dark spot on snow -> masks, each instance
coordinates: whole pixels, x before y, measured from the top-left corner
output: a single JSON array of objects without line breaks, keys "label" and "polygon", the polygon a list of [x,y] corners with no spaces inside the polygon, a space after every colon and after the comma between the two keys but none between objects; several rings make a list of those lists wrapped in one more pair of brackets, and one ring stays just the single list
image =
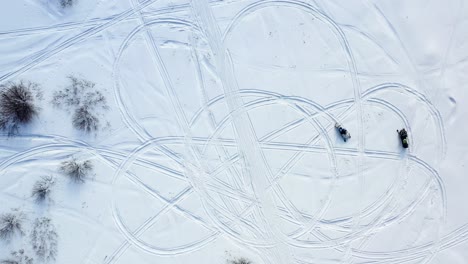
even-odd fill
[{"label": "dark spot on snow", "polygon": [[451,103],[456,104],[457,103],[455,99],[456,98],[454,98],[451,96],[449,96],[449,99]]}]

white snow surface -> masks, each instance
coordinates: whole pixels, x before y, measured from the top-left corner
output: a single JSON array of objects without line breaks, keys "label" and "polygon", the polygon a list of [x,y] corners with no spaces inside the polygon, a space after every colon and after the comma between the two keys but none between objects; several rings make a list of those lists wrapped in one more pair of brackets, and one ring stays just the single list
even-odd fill
[{"label": "white snow surface", "polygon": [[[31,125],[21,127],[18,135],[10,137],[3,131],[0,140],[0,214],[16,209],[24,213],[24,235],[17,234],[9,241],[0,241],[0,260],[8,259],[11,251],[22,249],[38,263],[130,264],[135,263],[226,263],[244,256],[255,264],[404,263],[468,263],[468,177],[468,145],[466,141],[468,125],[468,3],[463,0],[382,0],[378,1],[298,0],[77,0],[74,6],[62,9],[55,0],[4,0],[0,5],[0,83],[31,81],[39,84],[43,92],[40,112]],[[70,113],[51,106],[52,94],[66,86],[71,75],[92,81],[107,98],[109,110],[102,113],[110,126],[86,135],[73,128]],[[50,217],[56,227],[59,240],[56,260],[41,262],[31,249],[29,233],[37,217]],[[59,170],[60,163],[71,157],[92,160],[95,174],[83,184],[71,183]],[[50,201],[38,205],[31,196],[31,188],[38,179],[48,175],[56,177]],[[350,131],[352,137],[346,144],[333,126],[337,121]],[[396,129],[408,130],[410,147],[402,149]]]}]

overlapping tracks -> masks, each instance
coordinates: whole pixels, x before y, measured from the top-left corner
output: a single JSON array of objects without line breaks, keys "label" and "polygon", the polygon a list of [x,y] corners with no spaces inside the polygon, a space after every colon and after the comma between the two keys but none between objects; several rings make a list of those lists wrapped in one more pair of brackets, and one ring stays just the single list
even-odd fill
[{"label": "overlapping tracks", "polygon": [[[362,246],[375,234],[411,215],[429,195],[435,195],[428,190],[435,186],[441,209],[441,214],[436,216],[440,227],[445,219],[446,196],[443,178],[438,173],[437,166],[446,154],[446,141],[442,118],[436,108],[424,95],[415,89],[401,83],[385,83],[365,89],[361,86],[352,49],[339,25],[315,7],[305,2],[273,0],[260,1],[250,4],[235,15],[224,32],[220,32],[213,19],[208,2],[178,6],[169,10],[160,10],[148,15],[143,11],[156,0],[132,1],[132,8],[109,18],[88,20],[84,23],[71,23],[53,27],[20,30],[0,33],[0,38],[83,28],[83,31],[52,48],[36,54],[24,65],[0,77],[0,81],[7,81],[70,47],[127,19],[138,19],[140,23],[125,39],[116,57],[114,66],[115,98],[127,127],[137,136],[142,144],[128,154],[109,149],[97,148],[80,141],[55,136],[43,135],[50,143],[14,155],[0,163],[0,170],[5,170],[32,156],[58,150],[73,151],[78,149],[87,151],[115,170],[113,183],[126,179],[165,206],[133,230],[127,226],[125,217],[116,199],[112,202],[114,220],[118,229],[127,240],[105,259],[105,263],[117,263],[119,258],[131,245],[155,255],[170,256],[192,252],[209,245],[221,235],[226,235],[244,245],[249,245],[259,250],[265,263],[274,263],[282,253],[289,254],[297,248],[332,249],[345,256],[347,262],[386,263],[397,263],[414,260],[428,263],[437,252],[462,243],[468,238],[468,224],[448,234],[437,233],[431,242],[397,251],[373,252],[362,250],[356,243]],[[233,86],[235,76],[229,52],[224,46],[235,26],[249,16],[271,6],[298,9],[328,26],[339,41],[346,57],[354,88],[354,97],[323,106],[307,98],[297,97],[256,89],[243,89]],[[184,134],[172,137],[153,138],[128,107],[122,92],[124,88],[121,79],[121,60],[136,37],[140,35],[144,37],[157,71],[162,79],[179,125]],[[383,93],[392,90],[417,101],[429,113],[436,127],[434,132],[438,156],[436,164],[429,164],[410,151],[403,157],[398,153],[365,148],[363,137],[362,104],[381,107],[392,113],[407,127],[411,142],[415,142],[407,116],[394,103],[379,96]],[[200,38],[201,42],[192,44],[192,53],[199,67],[196,71],[200,81],[202,63],[197,45],[211,48],[211,54],[217,54],[215,72],[225,93],[211,99],[206,96],[201,82],[204,104],[194,116],[187,116],[172,83],[169,70],[152,35],[152,29],[167,25],[184,29]],[[355,175],[362,186],[363,163],[369,159],[399,161],[405,173],[397,176],[381,197],[360,211],[334,219],[324,217],[335,194],[335,185],[340,176],[337,169],[340,155],[358,159]],[[320,210],[314,216],[298,209],[279,183],[308,152],[326,155],[330,168],[329,189]],[[155,241],[148,242],[140,238],[166,213],[173,211],[196,223],[206,231],[205,235],[185,244],[167,247]],[[295,112],[298,118],[285,125],[278,127],[260,138],[255,133],[255,125],[249,118],[249,112],[262,111],[268,106],[287,108]],[[171,177],[187,183],[187,187],[171,198],[166,197],[130,171],[131,166],[143,166],[165,177]],[[328,135],[336,121],[345,119],[350,113],[357,116],[358,129],[357,134],[358,148],[336,148]],[[417,168],[427,176],[427,183],[417,191],[416,199],[402,208],[397,207],[404,182],[412,168]],[[300,128],[307,123],[317,132],[302,144],[277,140],[280,136]],[[265,153],[270,150],[295,153],[281,165],[277,173],[270,167]],[[201,199],[207,218],[199,217],[179,204],[186,199]],[[207,115],[214,132],[202,137],[192,135],[192,129]],[[297,226],[293,232],[277,230],[266,216],[289,222]],[[171,167],[143,158],[147,151],[155,152],[177,165]],[[169,17],[170,12],[188,10],[194,14],[196,22]],[[220,121],[212,117],[219,104],[228,104],[229,110]],[[295,254],[286,258],[297,263],[313,263]],[[334,238],[327,236],[322,230],[336,231],[343,235]],[[238,137],[228,138],[224,133],[232,127]],[[261,182],[252,181],[253,174],[260,174],[266,179]],[[249,165],[249,157],[264,165],[258,167]],[[279,243],[288,249],[280,253],[276,248]],[[364,217],[373,219],[368,223],[361,223]],[[216,166],[205,161],[218,159]],[[229,180],[218,178],[220,174],[228,175]],[[215,0],[211,5],[224,3]],[[259,187],[266,195],[257,192]],[[120,194],[116,190],[114,198]]]}]

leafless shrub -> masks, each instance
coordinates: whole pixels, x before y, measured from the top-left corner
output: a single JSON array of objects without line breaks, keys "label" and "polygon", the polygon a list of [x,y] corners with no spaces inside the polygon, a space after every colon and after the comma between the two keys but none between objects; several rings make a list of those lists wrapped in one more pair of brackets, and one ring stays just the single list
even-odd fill
[{"label": "leafless shrub", "polygon": [[32,191],[32,195],[31,195],[35,200],[38,204],[39,203],[49,198],[52,186],[55,184],[55,179],[51,176],[44,176],[34,184]]},{"label": "leafless shrub", "polygon": [[23,213],[17,210],[13,210],[13,211],[8,213],[4,213],[0,215],[0,238],[4,240],[9,240],[15,233],[24,234],[22,225],[24,218],[25,218]]},{"label": "leafless shrub", "polygon": [[33,228],[30,236],[31,240],[31,244],[34,251],[39,260],[44,261],[55,260],[57,253],[57,244],[58,236],[55,227],[52,223],[50,218],[42,217],[35,220]]},{"label": "leafless shrub", "polygon": [[20,263],[16,260],[12,259],[4,259],[6,260],[2,260],[0,263],[5,264],[18,264]]},{"label": "leafless shrub", "polygon": [[249,260],[245,258],[239,258],[230,262],[232,263],[230,264],[251,264],[253,263]]},{"label": "leafless shrub", "polygon": [[77,107],[89,104],[89,98],[93,98],[97,99],[102,98],[99,100],[90,100],[93,101],[99,101],[104,100],[105,104],[105,99],[99,91],[94,91],[95,84],[89,81],[72,76],[68,76],[71,84],[60,91],[55,91],[52,102],[56,106],[61,108],[64,107]]},{"label": "leafless shrub", "polygon": [[9,135],[17,134],[19,127],[22,125],[30,123],[40,110],[35,104],[35,98],[40,96],[38,92],[39,91],[38,84],[30,83],[18,82],[20,83],[10,83],[0,86],[0,129],[7,131]]},{"label": "leafless shrub", "polygon": [[72,119],[73,126],[77,129],[88,133],[94,131],[98,129],[100,124],[99,118],[97,117],[86,108],[88,107],[83,106],[78,108],[77,108],[74,113]]},{"label": "leafless shrub", "polygon": [[60,3],[61,7],[65,8],[68,7],[73,6],[71,5],[75,4],[76,0],[60,0]]},{"label": "leafless shrub", "polygon": [[73,158],[71,160],[62,162],[60,167],[60,171],[64,173],[66,175],[73,181],[79,183],[83,183],[88,175],[92,172],[93,168],[91,161],[87,160],[83,162],[80,162]]},{"label": "leafless shrub", "polygon": [[1,264],[31,264],[33,263],[33,259],[27,256],[22,248],[21,250],[11,252],[11,258],[0,261]]},{"label": "leafless shrub", "polygon": [[71,84],[63,90],[55,92],[53,97],[52,104],[57,107],[73,113],[72,122],[74,127],[79,130],[83,131],[87,133],[98,130],[100,127],[100,118],[103,116],[99,114],[99,110],[108,110],[107,100],[101,92],[95,89],[95,84],[89,81],[71,76],[69,77]]}]

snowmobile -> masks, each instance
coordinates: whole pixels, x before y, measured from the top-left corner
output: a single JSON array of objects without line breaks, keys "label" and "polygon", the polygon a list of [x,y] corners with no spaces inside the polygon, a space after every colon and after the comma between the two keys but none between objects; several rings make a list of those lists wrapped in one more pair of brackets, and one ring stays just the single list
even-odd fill
[{"label": "snowmobile", "polygon": [[351,139],[351,136],[349,132],[339,124],[337,123],[336,122],[335,126],[338,130],[338,131],[340,134],[344,141],[345,143],[350,137]]},{"label": "snowmobile", "polygon": [[408,148],[409,144],[408,143],[408,137],[407,132],[404,128],[400,130],[397,130],[397,132],[399,135],[400,139],[402,143],[403,148]]}]

